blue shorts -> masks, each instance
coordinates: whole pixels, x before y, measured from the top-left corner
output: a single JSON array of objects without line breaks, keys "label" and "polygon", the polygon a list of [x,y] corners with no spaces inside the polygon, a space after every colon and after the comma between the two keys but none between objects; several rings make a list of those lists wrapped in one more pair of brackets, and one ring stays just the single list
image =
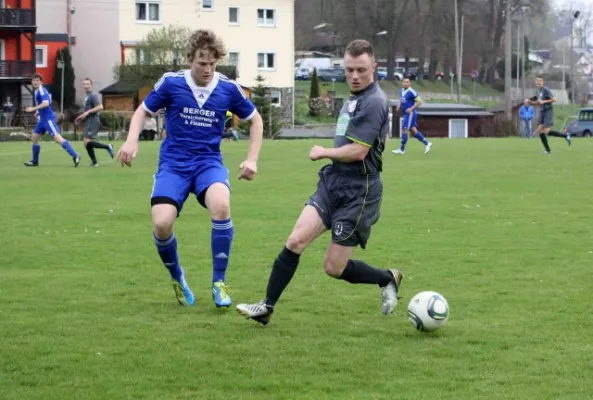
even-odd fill
[{"label": "blue shorts", "polygon": [[52,137],[60,134],[60,129],[55,119],[40,119],[35,126],[33,132],[36,134],[43,134],[47,132]]},{"label": "blue shorts", "polygon": [[181,173],[173,170],[165,166],[159,168],[157,172],[154,176],[154,182],[151,197],[151,205],[162,204],[170,204],[176,207],[179,215],[190,192],[195,194],[199,203],[205,208],[205,194],[207,189],[214,183],[223,183],[230,189],[229,172],[222,162],[217,160],[208,160],[202,162],[194,168],[192,172],[185,172]]},{"label": "blue shorts", "polygon": [[417,113],[418,112],[414,111],[410,114],[404,111],[404,115],[402,121],[402,131],[407,131],[414,127],[418,127],[417,118]]}]

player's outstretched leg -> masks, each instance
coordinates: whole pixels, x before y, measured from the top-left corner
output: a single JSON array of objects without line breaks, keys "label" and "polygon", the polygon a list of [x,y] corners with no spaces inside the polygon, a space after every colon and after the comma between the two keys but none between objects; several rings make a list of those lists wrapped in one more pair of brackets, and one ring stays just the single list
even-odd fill
[{"label": "player's outstretched leg", "polygon": [[230,191],[224,183],[216,182],[207,189],[205,196],[205,203],[211,215],[212,220],[211,245],[213,272],[212,279],[212,297],[216,307],[229,307],[232,302],[226,282],[226,272],[228,267],[234,233],[234,229],[230,214]]},{"label": "player's outstretched leg", "polygon": [[431,148],[432,144],[432,143],[427,140],[420,131],[416,130],[414,137],[419,141],[425,145],[425,154],[429,152]]},{"label": "player's outstretched leg", "polygon": [[53,133],[53,138],[56,143],[60,144],[63,149],[71,156],[74,164],[74,167],[78,167],[80,163],[80,158],[76,151],[74,150],[69,141],[65,140],[59,133]]},{"label": "player's outstretched leg", "polygon": [[272,270],[268,282],[265,300],[251,304],[241,304],[237,305],[237,311],[244,316],[264,325],[268,324],[277,302],[294,275],[298,266],[301,255],[309,244],[314,241],[317,237],[327,229],[324,224],[315,208],[311,205],[307,205],[301,214],[292,232],[289,237],[285,246],[274,261]]},{"label": "player's outstretched leg", "polygon": [[177,242],[176,237],[173,231],[173,225],[177,214],[177,210],[172,204],[155,204],[152,209],[153,225],[153,234],[158,253],[164,265],[168,270],[172,279],[175,295],[179,303],[184,306],[190,306],[194,304],[195,300],[193,294],[185,280],[184,272],[180,264],[177,249]]},{"label": "player's outstretched leg", "polygon": [[393,312],[398,302],[398,294],[399,288],[403,279],[403,275],[398,269],[382,269],[371,266],[360,260],[355,260],[351,258],[355,247],[351,246],[345,246],[335,243],[331,243],[327,251],[324,263],[324,271],[330,276],[354,284],[375,284],[379,286],[382,300],[382,310],[383,314],[389,314]]},{"label": "player's outstretched leg", "polygon": [[549,136],[564,138],[569,146],[571,145],[571,136],[568,134],[564,134],[554,130],[550,130],[548,133]]}]

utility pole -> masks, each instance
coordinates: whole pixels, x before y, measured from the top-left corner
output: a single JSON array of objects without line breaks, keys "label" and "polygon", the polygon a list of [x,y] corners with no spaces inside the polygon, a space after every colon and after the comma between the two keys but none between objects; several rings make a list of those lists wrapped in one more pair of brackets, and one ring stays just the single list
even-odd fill
[{"label": "utility pole", "polygon": [[511,28],[512,30],[511,17],[511,0],[506,0],[505,16],[506,20],[505,27],[505,83],[505,91],[504,95],[505,99],[505,114],[508,120],[512,120],[512,99],[511,95],[512,85],[512,45],[512,35]]},{"label": "utility pole", "polygon": [[571,112],[573,116],[575,112],[575,69],[573,36],[574,30],[574,21],[580,16],[580,11],[576,10],[573,15],[573,18],[571,18],[570,44],[570,52],[571,74]]},{"label": "utility pole", "polygon": [[457,95],[458,99],[458,103],[461,103],[462,81],[463,56],[464,30],[464,15],[462,15],[461,18],[461,25],[460,48],[460,52],[458,64],[458,72],[457,70],[458,78],[458,93]]},{"label": "utility pole", "polygon": [[[460,68],[460,51],[459,47],[460,43],[459,39],[458,6],[458,0],[454,0],[454,6],[455,40],[455,47],[457,64],[456,67],[456,73],[459,86],[460,78],[459,74]],[[457,103],[460,103],[461,101],[459,88],[458,87],[457,96]]]}]

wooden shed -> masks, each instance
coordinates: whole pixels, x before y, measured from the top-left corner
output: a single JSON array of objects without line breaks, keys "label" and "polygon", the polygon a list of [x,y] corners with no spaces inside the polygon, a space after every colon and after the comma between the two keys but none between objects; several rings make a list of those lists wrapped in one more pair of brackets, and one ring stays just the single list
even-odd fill
[{"label": "wooden shed", "polygon": [[135,82],[119,81],[99,91],[100,94],[101,92],[103,105],[105,110],[120,111],[127,111],[134,112],[151,90],[153,86],[149,85],[145,85]]},{"label": "wooden shed", "polygon": [[[424,103],[418,109],[418,120],[419,130],[430,137],[453,138],[488,137],[493,137],[498,136],[496,126],[495,115],[484,108],[477,106],[453,103]],[[392,117],[392,137],[400,137],[403,114],[395,112],[399,101],[391,101]]]}]

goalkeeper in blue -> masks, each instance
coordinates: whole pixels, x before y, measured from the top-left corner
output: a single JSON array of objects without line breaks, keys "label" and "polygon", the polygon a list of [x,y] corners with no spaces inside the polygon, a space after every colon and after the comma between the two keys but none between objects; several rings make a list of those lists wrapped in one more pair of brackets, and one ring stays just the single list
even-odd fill
[{"label": "goalkeeper in blue", "polygon": [[234,231],[230,213],[230,193],[229,170],[224,166],[220,148],[226,113],[230,111],[241,119],[250,121],[250,143],[247,159],[240,164],[240,179],[253,180],[257,172],[257,161],[262,143],[263,125],[261,116],[237,83],[216,71],[216,63],[225,57],[226,51],[223,43],[211,30],[197,30],[191,34],[188,55],[189,69],[176,72],[165,73],[133,115],[127,140],[116,155],[122,166],[130,166],[138,151],[138,138],[148,114],[154,114],[164,108],[167,131],[167,136],[161,144],[157,171],[155,175],[151,199],[154,242],[161,260],[170,273],[176,298],[182,306],[194,305],[195,298],[186,281],[177,251],[177,239],[174,232],[174,223],[190,193],[194,194],[200,204],[208,210],[212,219],[211,244],[213,270],[212,297],[216,307],[229,307],[231,303],[226,277]]}]

